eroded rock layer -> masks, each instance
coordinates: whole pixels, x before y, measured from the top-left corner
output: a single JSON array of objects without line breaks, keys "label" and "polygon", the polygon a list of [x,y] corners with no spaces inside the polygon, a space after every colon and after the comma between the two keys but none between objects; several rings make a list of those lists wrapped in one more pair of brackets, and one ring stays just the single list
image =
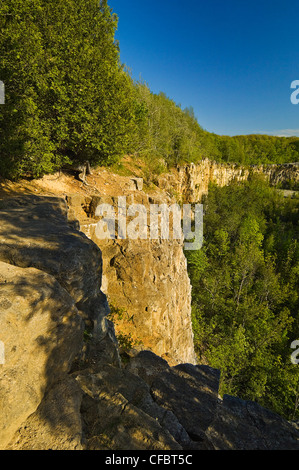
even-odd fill
[{"label": "eroded rock layer", "polygon": [[[171,233],[169,239],[153,239],[149,238],[150,230],[148,225],[148,235],[146,239],[120,239],[117,232],[114,239],[105,239],[97,237],[97,223],[101,218],[95,216],[96,208],[101,204],[109,204],[118,212],[118,197],[92,197],[88,199],[72,195],[67,198],[71,213],[80,221],[80,229],[101,248],[103,263],[103,289],[109,300],[116,328],[124,335],[128,336],[133,342],[140,342],[142,346],[151,350],[168,361],[172,365],[184,362],[196,363],[193,341],[193,335],[191,321],[191,286],[187,271],[187,266],[183,248],[183,241],[172,238]],[[141,204],[149,210],[150,198],[143,194],[134,194],[127,199],[127,205],[136,204]]]},{"label": "eroded rock layer", "polygon": [[0,338],[4,346],[4,360],[0,365],[0,449],[13,450],[194,450],[260,450],[299,450],[299,431],[295,423],[291,423],[254,403],[227,396],[220,399],[218,395],[220,372],[207,366],[184,363],[172,366],[166,360],[147,350],[130,349],[122,358],[115,336],[113,325],[107,318],[107,300],[101,289],[102,271],[101,253],[97,245],[75,228],[75,221],[69,223],[64,199],[27,196],[4,201],[0,210]]}]

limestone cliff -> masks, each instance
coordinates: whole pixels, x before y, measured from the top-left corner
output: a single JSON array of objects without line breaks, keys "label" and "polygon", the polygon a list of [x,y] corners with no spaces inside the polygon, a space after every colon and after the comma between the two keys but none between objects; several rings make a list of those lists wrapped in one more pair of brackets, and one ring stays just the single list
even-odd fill
[{"label": "limestone cliff", "polygon": [[[183,362],[196,363],[193,341],[193,335],[191,321],[191,287],[181,240],[148,239],[121,239],[116,235],[115,239],[102,239],[97,237],[96,230],[96,224],[100,218],[95,215],[96,207],[101,203],[109,204],[117,210],[117,197],[99,197],[95,196],[87,198],[76,195],[68,195],[67,200],[71,213],[80,222],[80,230],[84,233],[101,248],[103,263],[103,290],[107,296],[111,308],[116,329],[121,335],[126,335],[133,343],[140,342],[143,347],[151,350],[168,361],[172,366]],[[147,209],[153,199],[144,193],[133,191],[127,196],[127,204],[141,204]],[[155,199],[156,204],[164,201]]]},{"label": "limestone cliff", "polygon": [[281,165],[265,165],[246,167],[236,164],[220,163],[205,159],[196,164],[192,163],[184,166],[179,166],[170,171],[169,173],[160,175],[157,179],[158,186],[162,189],[173,193],[184,201],[191,202],[197,202],[201,201],[202,196],[208,193],[209,184],[214,183],[221,187],[227,185],[233,181],[246,181],[251,174],[258,174],[263,175],[273,185],[280,185],[281,188],[288,187],[286,183],[293,181],[297,186],[299,183],[299,163],[292,163]]},{"label": "limestone cliff", "polygon": [[[157,178],[161,188],[145,193],[141,178],[119,177],[101,168],[89,177],[87,186],[60,175],[13,187],[18,196],[0,199],[0,345],[4,345],[0,367],[0,449],[116,450],[285,449],[299,449],[299,427],[254,403],[227,396],[218,397],[220,372],[197,363],[194,356],[190,309],[191,290],[181,240],[98,240],[95,231],[97,222],[96,207],[105,201],[115,207],[118,196],[126,196],[128,204],[172,203],[173,197],[190,202],[198,201],[207,190],[209,180],[223,185],[234,179],[246,179],[249,174],[246,169],[203,161],[201,165],[177,169],[172,173]],[[274,183],[291,174],[277,167],[278,173],[268,175]],[[123,351],[121,339],[129,337],[134,347]],[[296,165],[290,169],[292,177],[299,174]],[[12,190],[8,184],[2,194]]]},{"label": "limestone cliff", "polygon": [[299,449],[299,431],[296,426],[254,403],[227,396],[218,398],[219,372],[207,366],[184,363],[172,366],[162,358],[147,350],[130,350],[125,362],[121,358],[113,326],[106,316],[108,311],[106,298],[101,289],[102,273],[102,257],[100,249],[69,220],[64,199],[53,197],[22,196],[1,201],[0,214],[0,336],[5,348],[5,360],[0,366],[0,449],[13,450],[189,450]]}]

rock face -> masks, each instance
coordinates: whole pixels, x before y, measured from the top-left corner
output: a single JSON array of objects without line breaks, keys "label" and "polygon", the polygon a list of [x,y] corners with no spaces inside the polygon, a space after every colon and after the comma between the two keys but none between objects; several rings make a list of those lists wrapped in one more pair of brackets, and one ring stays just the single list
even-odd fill
[{"label": "rock face", "polygon": [[76,355],[81,354],[84,328],[92,332],[99,342],[108,332],[109,328],[104,318],[107,313],[106,298],[101,289],[102,262],[100,250],[83,235],[72,227],[67,221],[67,207],[64,199],[33,196],[24,196],[1,201],[0,214],[0,336],[4,345],[5,361],[1,366],[0,387],[0,442],[3,447],[18,428],[37,408],[45,395],[61,378],[66,376]]},{"label": "rock face", "polygon": [[[23,268],[34,267],[54,276],[61,285],[72,297],[81,315],[92,327],[95,320],[106,315],[101,288],[102,264],[101,252],[95,244],[90,244],[89,240],[83,234],[78,232],[67,220],[67,205],[63,199],[52,197],[25,196],[1,201],[0,209],[1,213],[0,242],[0,260]],[[93,281],[98,278],[97,284]]]},{"label": "rock face", "polygon": [[[100,247],[103,260],[103,290],[107,296],[111,310],[115,312],[114,319],[115,327],[122,335],[126,335],[133,341],[140,341],[144,347],[151,350],[168,361],[172,365],[184,362],[196,363],[191,322],[191,288],[182,241],[173,239],[165,240],[160,237],[156,240],[149,238],[149,226],[147,238],[134,240],[130,238],[120,239],[117,233],[115,239],[105,239],[97,237],[96,224],[101,219],[94,214],[99,204],[110,204],[118,214],[118,197],[97,197],[85,198],[81,196],[69,195],[67,199],[71,214],[80,221],[80,230]],[[150,198],[144,194],[133,193],[127,197],[127,207],[133,204],[142,204],[149,212]],[[164,201],[154,200],[158,204]]]},{"label": "rock face", "polygon": [[42,399],[46,388],[68,372],[76,354],[80,350],[83,334],[83,322],[74,304],[73,300],[54,278],[42,271],[32,268],[21,268],[0,262],[0,325],[1,339],[5,346],[5,363],[1,366],[0,385],[0,442],[5,445],[15,432],[30,414],[34,412]]},{"label": "rock face", "polygon": [[262,172],[269,180],[271,185],[279,185],[283,188],[288,188],[288,184],[291,182],[298,186],[299,182],[299,162],[297,163],[292,163],[277,165],[266,165],[259,167],[255,167],[255,171]]},{"label": "rock face", "polygon": [[219,371],[206,366],[184,363],[173,366],[151,351],[134,349],[122,356],[115,338],[113,324],[106,320],[107,302],[101,288],[102,263],[99,248],[67,220],[65,201],[55,198],[24,197],[4,201],[0,213],[1,224],[0,275],[0,336],[5,348],[5,361],[0,367],[0,449],[11,450],[188,450],[299,449],[299,432],[295,425],[254,403],[227,396],[218,399]]},{"label": "rock face", "polygon": [[195,165],[194,163],[183,166],[179,166],[171,171],[169,174],[164,174],[159,177],[157,181],[160,188],[174,193],[185,202],[186,201],[192,203],[201,201],[203,195],[208,194],[209,183],[214,183],[220,186],[228,185],[232,180],[243,181],[247,181],[249,174],[249,170],[235,164],[221,164],[205,159]]},{"label": "rock face", "polygon": [[299,163],[292,163],[280,165],[266,165],[246,167],[239,165],[214,162],[208,159],[205,159],[195,165],[193,163],[183,166],[179,166],[168,174],[163,174],[156,179],[159,187],[167,191],[173,192],[184,201],[191,202],[197,202],[201,201],[203,195],[208,194],[208,188],[210,183],[214,183],[221,187],[227,185],[233,181],[246,181],[250,174],[256,173],[264,175],[272,185],[279,185],[282,187],[287,187],[287,183],[291,181],[298,185],[299,183]]}]

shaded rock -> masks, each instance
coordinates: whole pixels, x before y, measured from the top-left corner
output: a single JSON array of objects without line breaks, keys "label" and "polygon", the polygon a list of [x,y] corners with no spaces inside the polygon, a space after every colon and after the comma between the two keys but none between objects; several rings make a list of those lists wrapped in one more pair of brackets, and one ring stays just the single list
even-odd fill
[{"label": "shaded rock", "polygon": [[219,371],[206,366],[196,366],[189,364],[182,364],[164,371],[152,382],[151,392],[154,399],[159,405],[173,412],[192,440],[196,442],[201,442],[205,440],[205,431],[214,419],[215,412],[218,398],[219,378],[220,376]]},{"label": "shaded rock", "polygon": [[[143,410],[145,396],[150,396],[145,383],[141,382],[137,377],[115,368],[106,366],[101,373],[93,374],[88,373],[77,375],[76,379],[80,385],[83,395],[81,410],[84,433],[84,447],[88,450],[178,450],[182,448],[167,430],[162,427],[157,418],[153,417],[150,413]],[[152,402],[146,411],[151,411],[156,405]]]},{"label": "shaded rock", "polygon": [[54,276],[61,285],[73,298],[80,313],[86,322],[93,326],[105,313],[105,307],[103,310],[103,301],[104,295],[101,291],[102,261],[101,250],[82,233],[74,229],[72,224],[68,224],[67,213],[67,203],[61,198],[26,195],[1,201],[0,206],[0,260],[22,267],[34,267]]},{"label": "shaded rock", "polygon": [[262,407],[255,402],[242,400],[238,398],[225,395],[222,402],[218,406],[214,421],[209,427],[206,432],[207,437],[213,444],[215,450],[299,450],[299,432],[294,425],[290,423],[278,415]]},{"label": "shaded rock", "polygon": [[74,362],[72,368],[72,372],[88,369],[93,371],[94,373],[102,369],[103,366],[108,364],[118,368],[121,368],[121,360],[118,342],[115,336],[114,328],[112,322],[106,320],[103,329],[106,333],[100,337],[94,336],[85,331],[85,340],[80,353]]},{"label": "shaded rock", "polygon": [[[133,407],[136,413],[135,420],[135,425],[139,427],[146,424],[145,433],[154,433],[159,432],[165,441],[178,448],[178,443],[185,448],[190,445],[190,438],[174,414],[159,406],[153,399],[150,392],[150,387],[139,377],[123,369],[122,370],[109,366],[104,366],[101,371],[95,374],[88,371],[80,374],[76,377],[79,382],[84,384],[97,383],[94,389],[100,394],[105,393],[106,400],[108,401],[108,392],[112,398],[116,395],[127,401],[128,404]],[[102,430],[101,434],[105,434],[105,428],[113,428],[114,418],[108,414],[105,418],[106,423]],[[135,448],[143,448],[143,444],[135,442]],[[114,436],[113,441],[116,446],[118,445],[118,438]],[[90,415],[89,420],[93,419],[97,421],[99,417]],[[93,425],[89,425],[87,429],[93,429]],[[158,423],[160,427],[157,427]]]},{"label": "shaded rock", "polygon": [[76,381],[71,377],[64,377],[63,380],[55,384],[45,395],[38,408],[22,425],[8,445],[6,450],[83,450],[82,441],[82,426],[80,410],[82,397],[81,390]]},{"label": "shaded rock", "polygon": [[43,397],[46,390],[69,371],[73,360],[81,347],[83,335],[83,322],[73,300],[53,277],[39,270],[32,268],[21,268],[0,262],[0,297],[2,308],[0,306],[0,331],[5,350],[5,363],[1,365],[0,386],[0,448],[4,448],[14,433],[27,417],[37,409]]},{"label": "shaded rock", "polygon": [[126,367],[128,371],[129,371],[143,379],[148,385],[152,385],[153,381],[160,375],[160,373],[170,369],[170,367],[166,360],[163,359],[152,352],[147,350],[138,352],[131,358]]}]

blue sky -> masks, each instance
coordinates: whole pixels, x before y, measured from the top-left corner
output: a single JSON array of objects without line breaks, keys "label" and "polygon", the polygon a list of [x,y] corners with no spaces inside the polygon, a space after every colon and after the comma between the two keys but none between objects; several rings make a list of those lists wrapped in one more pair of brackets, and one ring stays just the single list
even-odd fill
[{"label": "blue sky", "polygon": [[299,0],[250,0],[108,0],[108,4],[120,18],[116,37],[120,42],[121,61],[126,64],[135,79],[145,81],[154,93],[162,92],[184,108],[192,105],[199,124],[206,130],[223,135],[262,133],[278,135],[299,135],[299,105],[291,104],[291,82],[299,79]]}]

